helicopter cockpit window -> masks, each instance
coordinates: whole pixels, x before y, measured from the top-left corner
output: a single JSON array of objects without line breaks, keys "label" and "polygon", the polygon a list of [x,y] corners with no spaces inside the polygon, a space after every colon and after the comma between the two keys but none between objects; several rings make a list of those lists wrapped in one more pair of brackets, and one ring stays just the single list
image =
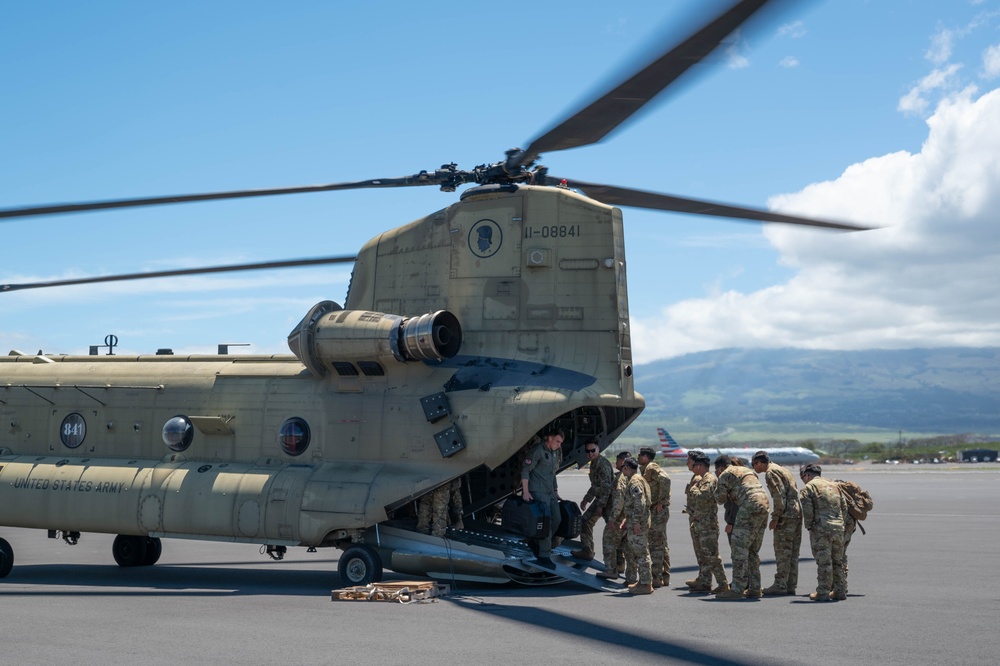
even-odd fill
[{"label": "helicopter cockpit window", "polygon": [[77,413],[71,413],[64,418],[60,427],[60,437],[63,444],[69,448],[76,448],[82,444],[86,435],[86,423],[83,417]]},{"label": "helicopter cockpit window", "polygon": [[279,444],[284,452],[292,456],[297,456],[305,452],[310,442],[310,430],[308,425],[304,419],[298,417],[294,417],[285,421],[280,428],[278,438]]},{"label": "helicopter cockpit window", "polygon": [[352,363],[344,361],[335,361],[331,364],[340,376],[358,376],[358,371]]},{"label": "helicopter cockpit window", "polygon": [[193,441],[194,429],[193,425],[186,416],[178,415],[168,420],[163,427],[162,436],[164,442],[172,451],[181,452],[187,449]]},{"label": "helicopter cockpit window", "polygon": [[384,369],[378,362],[370,361],[358,361],[357,365],[366,376],[384,376]]}]

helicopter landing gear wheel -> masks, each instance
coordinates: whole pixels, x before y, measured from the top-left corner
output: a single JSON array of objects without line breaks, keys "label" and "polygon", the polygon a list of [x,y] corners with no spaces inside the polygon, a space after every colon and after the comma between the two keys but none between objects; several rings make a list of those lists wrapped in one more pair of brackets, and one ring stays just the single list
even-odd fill
[{"label": "helicopter landing gear wheel", "polygon": [[144,564],[147,556],[147,542],[146,537],[127,535],[117,535],[113,543],[113,557],[120,567],[132,567]]},{"label": "helicopter landing gear wheel", "polygon": [[343,584],[350,586],[362,586],[381,581],[383,573],[380,557],[373,549],[365,545],[354,545],[345,550],[339,561],[338,570]]},{"label": "helicopter landing gear wheel", "polygon": [[153,566],[159,559],[162,552],[162,546],[160,538],[146,537],[144,540],[146,545],[145,556],[140,564],[143,566]]},{"label": "helicopter landing gear wheel", "polygon": [[9,543],[4,539],[0,538],[0,578],[4,578],[11,572],[13,564],[13,550]]}]

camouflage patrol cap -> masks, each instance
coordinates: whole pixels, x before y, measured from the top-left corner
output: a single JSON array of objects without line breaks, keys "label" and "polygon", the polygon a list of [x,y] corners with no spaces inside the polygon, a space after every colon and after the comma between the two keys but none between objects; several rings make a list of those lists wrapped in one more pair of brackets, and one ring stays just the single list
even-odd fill
[{"label": "camouflage patrol cap", "polygon": [[623,467],[625,466],[629,467],[634,470],[638,470],[638,462],[633,458],[627,458],[623,463]]},{"label": "camouflage patrol cap", "polygon": [[800,470],[800,476],[804,476],[806,474],[811,474],[815,476],[822,476],[822,470],[820,465],[812,463],[803,466]]}]

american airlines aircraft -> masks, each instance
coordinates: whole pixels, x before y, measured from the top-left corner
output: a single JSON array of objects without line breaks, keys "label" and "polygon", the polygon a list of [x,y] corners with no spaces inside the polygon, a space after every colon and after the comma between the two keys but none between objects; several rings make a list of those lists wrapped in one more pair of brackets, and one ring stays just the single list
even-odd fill
[{"label": "american airlines aircraft", "polygon": [[[708,455],[711,461],[722,455],[735,456],[742,458],[749,466],[753,454],[758,450],[765,450],[768,454],[770,461],[786,466],[814,462],[821,458],[817,454],[803,447],[782,447],[762,449],[740,448],[704,448],[698,447],[697,449]],[[681,448],[665,429],[657,428],[661,444],[661,452],[664,458],[671,459],[687,459],[688,449]]]}]

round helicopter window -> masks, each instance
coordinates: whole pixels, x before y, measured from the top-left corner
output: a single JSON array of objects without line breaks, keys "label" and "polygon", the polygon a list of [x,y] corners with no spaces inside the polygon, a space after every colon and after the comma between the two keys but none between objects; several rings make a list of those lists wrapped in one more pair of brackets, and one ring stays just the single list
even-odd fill
[{"label": "round helicopter window", "polygon": [[292,456],[297,456],[303,453],[307,448],[310,442],[310,433],[309,426],[303,418],[296,417],[285,420],[279,431],[278,438],[279,444],[284,452]]},{"label": "round helicopter window", "polygon": [[76,448],[82,444],[86,435],[86,423],[83,417],[77,413],[73,413],[66,416],[63,420],[60,427],[60,437],[63,444],[69,448]]},{"label": "round helicopter window", "polygon": [[179,415],[168,420],[163,427],[162,436],[164,442],[172,451],[181,452],[187,449],[193,441],[194,427],[187,417]]}]

